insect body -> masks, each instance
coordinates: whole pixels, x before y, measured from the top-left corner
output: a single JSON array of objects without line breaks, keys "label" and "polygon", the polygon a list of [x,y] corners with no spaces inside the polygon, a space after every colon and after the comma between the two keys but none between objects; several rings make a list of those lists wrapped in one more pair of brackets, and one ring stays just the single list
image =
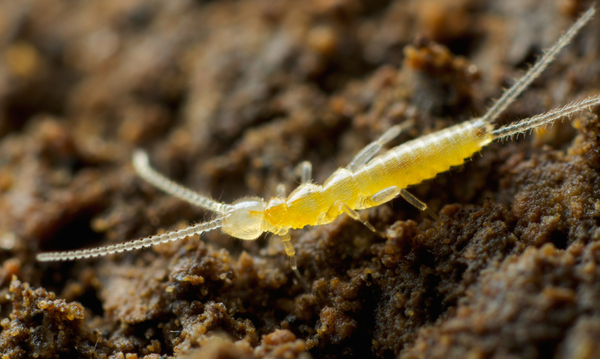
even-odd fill
[{"label": "insect body", "polygon": [[374,231],[373,227],[355,211],[380,205],[400,195],[410,203],[439,220],[436,214],[405,189],[410,186],[431,178],[460,164],[494,140],[508,138],[547,124],[600,103],[600,96],[590,97],[495,130],[493,123],[502,112],[552,61],[555,56],[592,17],[596,11],[592,6],[527,73],[508,90],[483,117],[462,123],[408,142],[375,157],[384,145],[398,135],[409,123],[393,126],[378,139],[360,151],[346,168],[338,169],[321,185],[311,183],[311,165],[306,162],[302,164],[302,184],[287,197],[282,189],[278,189],[278,196],[266,201],[260,198],[244,198],[230,205],[217,202],[173,182],[151,168],[146,152],[136,151],[133,156],[133,164],[138,174],[147,181],[164,191],[181,199],[216,213],[218,217],[212,221],[194,225],[187,228],[126,243],[76,251],[38,254],[37,259],[41,261],[70,260],[100,256],[137,249],[176,240],[219,228],[224,232],[234,237],[245,240],[256,240],[263,232],[271,232],[281,237],[293,269],[296,270],[295,252],[290,241],[289,230],[329,223],[343,213],[361,222]]}]

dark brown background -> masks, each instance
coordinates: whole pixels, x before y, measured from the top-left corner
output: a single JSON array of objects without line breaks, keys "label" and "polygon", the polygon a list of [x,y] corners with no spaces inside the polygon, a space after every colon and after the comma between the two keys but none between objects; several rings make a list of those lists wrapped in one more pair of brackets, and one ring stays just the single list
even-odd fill
[{"label": "dark brown background", "polygon": [[[479,1],[472,0],[374,1],[332,0],[290,1],[92,0],[88,1],[0,0],[0,314],[0,352],[8,358],[179,357],[210,358],[256,357],[309,358],[367,357],[436,358],[592,358],[600,355],[600,162],[598,122],[587,113],[524,140],[491,145],[465,165],[409,190],[443,217],[439,225],[400,199],[363,213],[380,232],[378,236],[344,216],[332,224],[292,233],[303,281],[294,277],[280,244],[267,238],[245,243],[217,232],[151,249],[93,260],[47,264],[34,261],[36,252],[82,248],[126,241],[210,219],[210,214],[157,191],[136,177],[129,162],[132,151],[139,147],[148,149],[154,167],[185,185],[226,202],[248,195],[270,197],[282,181],[290,192],[297,184],[292,168],[303,160],[311,160],[318,184],[392,125],[413,117],[417,124],[394,144],[482,115],[496,97],[566,30],[591,3],[573,0]],[[597,92],[600,76],[600,20],[588,24],[550,68],[500,117],[503,124]]]}]

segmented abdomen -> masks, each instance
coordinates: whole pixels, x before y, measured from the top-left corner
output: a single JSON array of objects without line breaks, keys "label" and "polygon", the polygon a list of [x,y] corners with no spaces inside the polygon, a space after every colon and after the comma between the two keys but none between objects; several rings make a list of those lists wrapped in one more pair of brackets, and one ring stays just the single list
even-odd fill
[{"label": "segmented abdomen", "polygon": [[425,136],[396,147],[373,159],[368,163],[354,172],[344,168],[339,169],[330,176],[322,186],[311,184],[302,184],[285,200],[288,207],[288,225],[292,228],[301,228],[306,225],[314,225],[326,223],[334,219],[324,216],[332,207],[337,200],[355,209],[366,209],[364,198],[369,197],[387,188],[394,186],[404,188],[421,182],[462,163],[468,158],[492,141],[491,126],[475,121],[471,121]]},{"label": "segmented abdomen", "polygon": [[439,173],[445,172],[454,166],[460,165],[468,158],[492,141],[491,126],[478,121],[469,121],[416,139],[396,147],[375,158],[354,173],[354,177],[359,184],[364,195],[372,195],[386,188],[394,186],[404,188],[434,177]]}]

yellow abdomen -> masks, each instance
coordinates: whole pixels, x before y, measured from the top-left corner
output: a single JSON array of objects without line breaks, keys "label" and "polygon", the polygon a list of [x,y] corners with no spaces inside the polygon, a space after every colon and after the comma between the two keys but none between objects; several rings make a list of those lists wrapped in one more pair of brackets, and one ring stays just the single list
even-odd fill
[{"label": "yellow abdomen", "polygon": [[364,184],[362,189],[365,195],[372,195],[386,188],[394,186],[404,188],[434,177],[439,173],[445,172],[454,166],[460,165],[492,141],[491,130],[474,122],[466,122],[411,141],[394,148],[370,161],[367,165],[357,171],[354,176],[360,183]]},{"label": "yellow abdomen", "polygon": [[333,173],[322,186],[311,184],[300,185],[286,200],[287,208],[287,224],[292,228],[301,228],[307,225],[320,225],[334,220],[326,215],[337,200],[353,209],[367,209],[364,199],[390,187],[406,188],[411,185],[417,184],[462,163],[492,141],[491,128],[476,121],[469,121],[411,141],[394,148],[379,156],[374,158],[368,163],[354,172],[343,168]]}]

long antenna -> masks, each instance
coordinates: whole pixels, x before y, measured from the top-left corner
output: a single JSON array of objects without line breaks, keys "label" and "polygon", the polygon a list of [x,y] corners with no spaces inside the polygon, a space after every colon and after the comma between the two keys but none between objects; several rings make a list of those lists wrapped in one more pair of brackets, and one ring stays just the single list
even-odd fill
[{"label": "long antenna", "polygon": [[62,261],[104,256],[117,253],[134,250],[182,239],[193,235],[220,228],[222,225],[222,218],[218,218],[212,221],[198,224],[183,229],[128,242],[89,249],[60,252],[42,253],[36,256],[38,261]]},{"label": "long antenna", "polygon": [[514,100],[518,96],[530,85],[532,81],[540,75],[544,70],[554,59],[557,54],[567,45],[568,45],[577,32],[592,18],[596,11],[594,5],[586,11],[570,29],[566,32],[552,48],[545,52],[542,58],[527,72],[525,76],[521,78],[507,90],[503,94],[501,98],[496,102],[480,120],[487,123],[493,122]]},{"label": "long antenna", "polygon": [[196,192],[191,190],[172,181],[152,168],[150,165],[147,153],[142,150],[136,150],[133,155],[132,160],[133,165],[138,175],[149,183],[161,190],[173,196],[181,199],[189,203],[220,214],[225,214],[230,206],[213,200]]}]

